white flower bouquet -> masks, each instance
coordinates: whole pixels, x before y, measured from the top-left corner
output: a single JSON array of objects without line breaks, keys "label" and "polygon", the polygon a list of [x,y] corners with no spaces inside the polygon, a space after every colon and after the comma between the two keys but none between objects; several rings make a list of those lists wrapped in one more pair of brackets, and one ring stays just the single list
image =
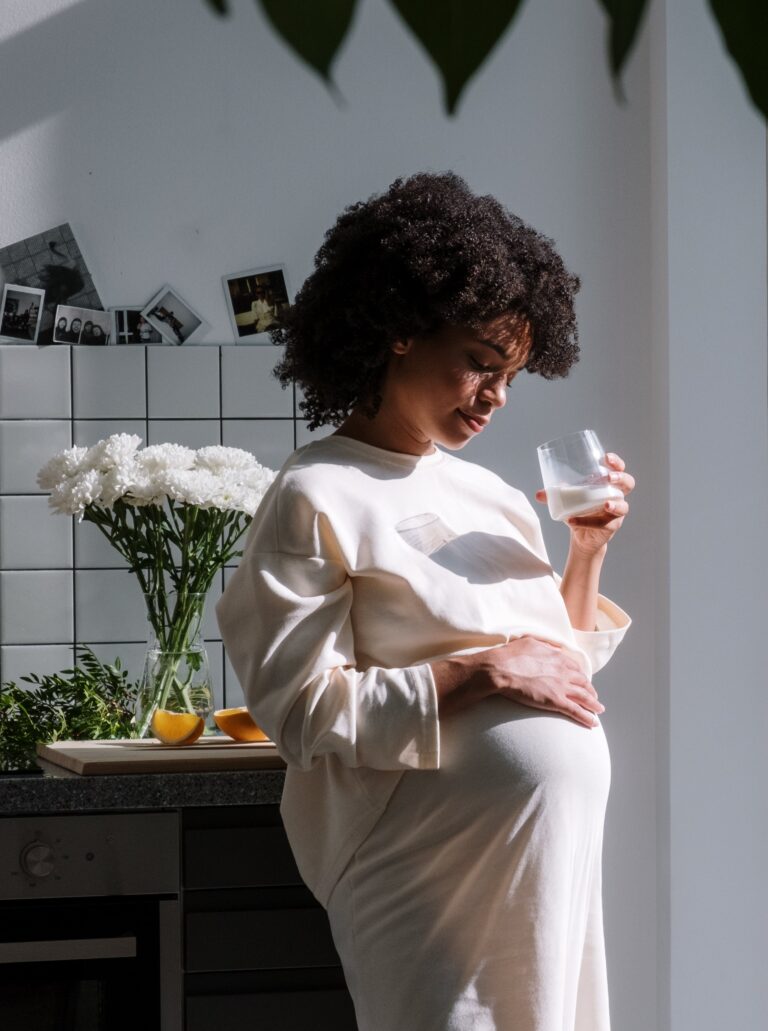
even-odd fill
[{"label": "white flower bouquet", "polygon": [[91,447],[74,447],[58,453],[37,473],[38,486],[50,492],[49,503],[54,511],[94,523],[128,563],[145,597],[151,634],[136,721],[139,738],[147,733],[157,710],[184,713],[198,721],[190,725],[199,733],[211,706],[210,682],[200,632],[204,599],[218,570],[241,552],[235,549],[276,473],[260,464],[252,454],[237,448],[210,446],[195,450],[170,442],[139,449],[140,436],[116,433]]}]

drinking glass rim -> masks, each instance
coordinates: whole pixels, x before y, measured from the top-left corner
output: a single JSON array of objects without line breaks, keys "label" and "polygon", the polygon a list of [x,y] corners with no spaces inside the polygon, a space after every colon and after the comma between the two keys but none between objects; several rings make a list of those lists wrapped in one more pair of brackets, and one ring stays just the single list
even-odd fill
[{"label": "drinking glass rim", "polygon": [[598,440],[596,433],[591,429],[585,429],[571,432],[552,439],[537,446],[537,451],[553,450],[555,446],[560,444],[565,441],[578,437],[585,437],[588,433],[596,440]]}]

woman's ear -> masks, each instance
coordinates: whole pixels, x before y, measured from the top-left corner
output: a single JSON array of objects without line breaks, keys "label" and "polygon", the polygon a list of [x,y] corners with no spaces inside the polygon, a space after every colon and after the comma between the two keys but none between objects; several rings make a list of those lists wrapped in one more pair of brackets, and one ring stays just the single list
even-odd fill
[{"label": "woman's ear", "polygon": [[410,349],[412,345],[412,338],[407,338],[409,339],[395,341],[391,346],[391,350],[396,354],[406,354]]}]

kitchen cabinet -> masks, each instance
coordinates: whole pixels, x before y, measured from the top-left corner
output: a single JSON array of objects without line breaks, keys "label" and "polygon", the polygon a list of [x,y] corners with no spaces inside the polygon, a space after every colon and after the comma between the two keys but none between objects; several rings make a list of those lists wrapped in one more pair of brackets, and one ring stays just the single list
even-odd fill
[{"label": "kitchen cabinet", "polygon": [[[122,902],[140,872],[145,899],[135,899],[131,908],[151,910],[155,939],[137,936],[138,960],[155,964],[160,1014],[154,1015],[148,987],[139,1001],[146,1027],[165,1031],[236,1031],[248,1028],[281,1031],[356,1031],[354,1011],[325,912],[303,883],[292,855],[279,813],[283,771],[225,772],[77,776],[58,769],[53,776],[0,777],[0,840],[7,843],[5,895],[0,890],[0,907],[15,908],[20,916],[35,899],[47,898],[74,917],[73,934],[80,925],[77,913]],[[70,1000],[80,997],[88,984],[96,1006],[98,970],[98,962],[70,977],[61,962],[52,973],[47,962],[22,971],[39,985],[33,995],[46,997],[45,977],[61,980],[61,990]],[[11,1007],[10,988],[5,1002],[0,989],[0,1023],[3,1027],[3,1005]],[[59,1031],[61,1022],[33,1025]],[[127,860],[142,845],[144,858]],[[162,823],[164,834],[159,835],[152,821]]]},{"label": "kitchen cabinet", "polygon": [[185,1031],[242,1031],[242,1027],[262,1027],[293,1031],[356,1031],[354,1012],[325,912],[300,879],[281,821],[277,805],[200,807],[181,810],[182,844],[182,891]]}]

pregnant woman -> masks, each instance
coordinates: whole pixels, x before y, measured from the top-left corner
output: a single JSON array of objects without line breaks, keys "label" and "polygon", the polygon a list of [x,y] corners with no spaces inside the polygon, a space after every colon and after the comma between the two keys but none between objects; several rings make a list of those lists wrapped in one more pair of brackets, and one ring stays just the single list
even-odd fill
[{"label": "pregnant woman", "polygon": [[573,298],[579,285],[548,240],[489,196],[475,196],[462,178],[448,171],[398,179],[382,194],[346,208],[324,238],[312,273],[269,334],[286,349],[275,371],[283,384],[299,383],[310,430],[329,423],[336,431],[297,449],[285,463],[254,518],[240,565],[216,607],[222,636],[252,715],[275,742],[288,765],[281,812],[300,872],[327,912],[362,1031],[609,1031],[609,1015],[601,901],[601,850],[611,765],[592,676],[607,663],[631,623],[628,614],[597,591],[607,546],[623,522],[634,481],[618,455],[605,456],[623,496],[597,513],[569,520],[570,549],[562,579],[549,563],[537,513],[522,492],[482,466],[454,454],[485,432],[522,368],[548,379],[565,376],[579,356]]}]

